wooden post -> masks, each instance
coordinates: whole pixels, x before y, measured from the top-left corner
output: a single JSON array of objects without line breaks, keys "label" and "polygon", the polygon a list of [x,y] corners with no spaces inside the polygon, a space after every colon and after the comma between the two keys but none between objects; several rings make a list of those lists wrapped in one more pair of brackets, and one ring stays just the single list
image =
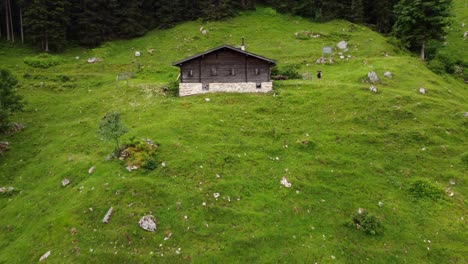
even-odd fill
[{"label": "wooden post", "polygon": [[23,45],[24,43],[24,36],[23,21],[22,12],[22,8],[20,8],[20,23],[21,37],[21,41]]},{"label": "wooden post", "polygon": [[11,1],[9,0],[8,1],[9,14],[11,34],[12,42],[15,42],[14,33],[13,22],[12,18],[11,5]]},{"label": "wooden post", "polygon": [[5,0],[5,21],[6,29],[7,39],[9,42],[10,38],[10,34],[9,21],[8,8],[8,4],[7,0]]}]

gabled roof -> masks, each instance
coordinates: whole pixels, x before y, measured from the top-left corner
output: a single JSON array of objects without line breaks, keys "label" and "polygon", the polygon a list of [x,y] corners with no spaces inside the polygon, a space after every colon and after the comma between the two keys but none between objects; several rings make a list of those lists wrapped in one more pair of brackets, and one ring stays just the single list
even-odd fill
[{"label": "gabled roof", "polygon": [[248,56],[254,57],[272,64],[276,64],[277,63],[273,60],[245,51],[242,50],[228,45],[223,45],[218,47],[217,47],[195,55],[191,56],[179,61],[173,63],[172,65],[175,66],[180,66],[184,63],[191,60],[195,59],[216,51],[224,49],[228,49],[244,54]]}]

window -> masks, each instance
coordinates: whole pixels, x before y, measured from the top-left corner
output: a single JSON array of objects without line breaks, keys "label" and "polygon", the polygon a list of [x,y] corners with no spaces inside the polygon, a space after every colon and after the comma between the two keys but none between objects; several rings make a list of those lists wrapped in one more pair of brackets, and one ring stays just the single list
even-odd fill
[{"label": "window", "polygon": [[211,76],[217,76],[217,68],[216,67],[212,67],[211,70]]},{"label": "window", "polygon": [[191,68],[188,73],[188,76],[193,77],[193,71]]},{"label": "window", "polygon": [[261,88],[261,83],[256,83],[256,87],[257,89],[261,89],[262,87]]},{"label": "window", "polygon": [[230,70],[230,75],[235,76],[236,75],[235,70],[236,69],[232,68]]},{"label": "window", "polygon": [[260,73],[260,69],[259,68],[255,68],[255,75],[259,75]]}]

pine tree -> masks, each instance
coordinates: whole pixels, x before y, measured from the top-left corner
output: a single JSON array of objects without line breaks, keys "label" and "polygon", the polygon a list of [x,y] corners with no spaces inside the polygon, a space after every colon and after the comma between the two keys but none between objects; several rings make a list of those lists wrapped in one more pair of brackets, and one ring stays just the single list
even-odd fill
[{"label": "pine tree", "polygon": [[450,22],[449,18],[450,14],[449,12],[452,1],[450,0],[402,0],[395,6],[396,20],[394,27],[393,26],[394,33],[407,47],[413,50],[420,49],[421,53],[421,59],[425,60],[425,46],[428,41],[441,39],[446,33],[446,27]]},{"label": "pine tree", "polygon": [[11,72],[5,69],[0,69],[0,132],[8,128],[9,124],[10,117],[13,112],[20,111],[23,109],[24,104],[21,96],[17,94],[15,88],[18,82]]},{"label": "pine tree", "polygon": [[69,21],[68,15],[66,9],[69,4],[67,0],[48,1],[44,0],[31,0],[26,6],[24,17],[24,21],[25,31],[33,43],[37,45],[43,50],[47,52],[50,50],[61,50],[66,45],[66,33]]}]

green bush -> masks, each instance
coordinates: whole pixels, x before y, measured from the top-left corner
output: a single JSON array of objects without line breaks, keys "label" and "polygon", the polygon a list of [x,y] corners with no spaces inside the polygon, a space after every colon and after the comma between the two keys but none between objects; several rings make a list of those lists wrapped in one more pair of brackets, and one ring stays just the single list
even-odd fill
[{"label": "green bush", "polygon": [[452,54],[447,52],[438,52],[438,53],[435,58],[436,59],[440,61],[445,67],[445,72],[452,74],[455,73],[455,66],[464,64],[463,60],[462,59],[464,58],[459,58]]},{"label": "green bush", "polygon": [[46,69],[60,64],[63,62],[61,58],[45,53],[44,54],[40,54],[36,56],[32,57],[27,57],[24,59],[24,63],[34,68],[39,68]]},{"label": "green bush", "polygon": [[444,195],[444,191],[430,182],[424,179],[417,179],[411,183],[408,189],[408,193],[415,198],[421,199],[428,198],[434,200],[436,200],[443,199]]},{"label": "green bush", "polygon": [[299,79],[302,77],[301,76],[298,71],[299,67],[299,65],[295,64],[286,64],[288,65],[277,66],[273,67],[271,73],[272,76],[284,76],[288,78],[286,79]]},{"label": "green bush", "polygon": [[353,215],[351,220],[348,224],[349,227],[356,228],[369,235],[378,235],[383,234],[384,229],[382,224],[378,218],[373,215],[370,214],[366,211],[360,212],[362,213],[357,212]]},{"label": "green bush", "polygon": [[168,95],[176,97],[179,95],[179,83],[178,81],[174,81],[168,84]]},{"label": "green bush", "polygon": [[442,74],[446,72],[445,64],[440,61],[441,60],[435,59],[433,59],[429,61],[427,65],[428,68],[435,73],[440,74]]}]

